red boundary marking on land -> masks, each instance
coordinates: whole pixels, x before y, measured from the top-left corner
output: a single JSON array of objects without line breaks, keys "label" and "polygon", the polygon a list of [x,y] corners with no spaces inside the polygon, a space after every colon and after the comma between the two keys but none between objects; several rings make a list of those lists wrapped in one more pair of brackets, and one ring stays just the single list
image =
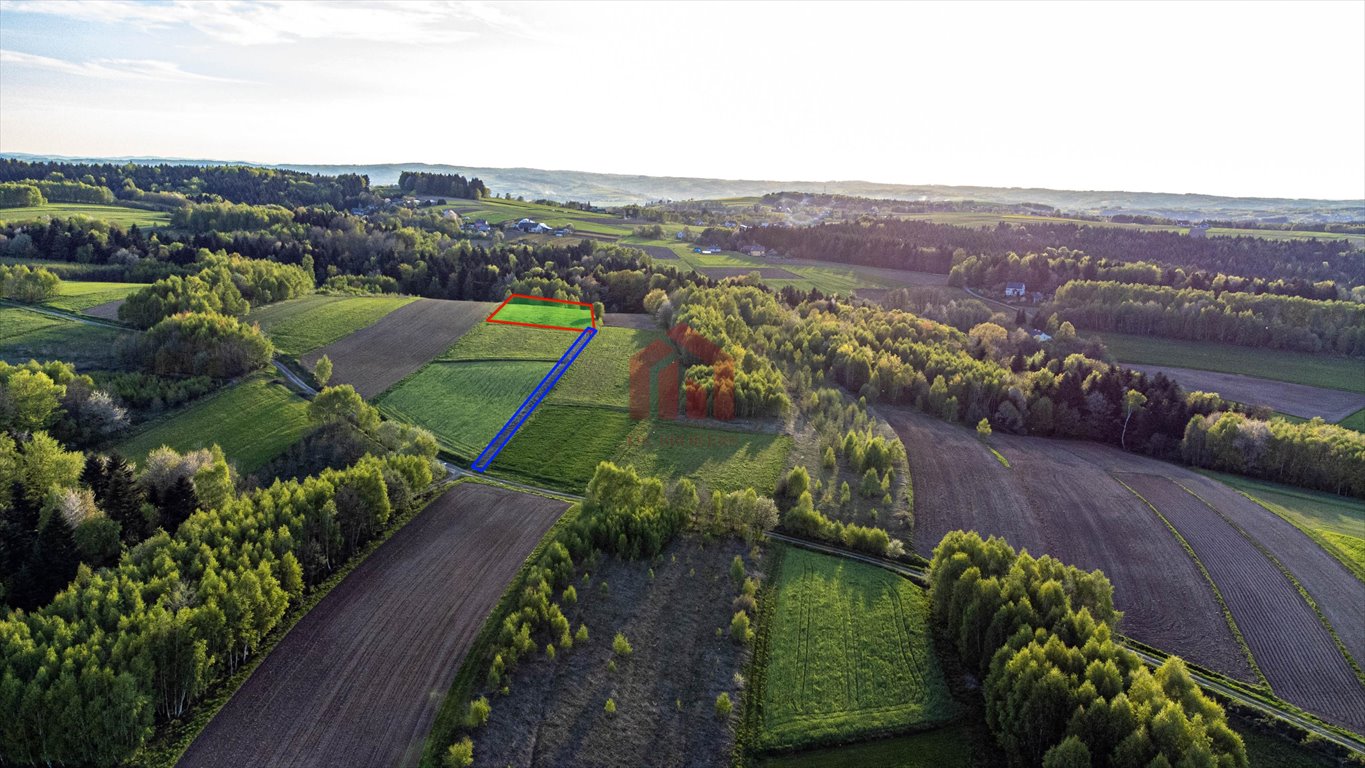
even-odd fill
[{"label": "red boundary marking on land", "polygon": [[495,315],[500,311],[514,298],[519,298],[531,300],[582,306],[589,308],[591,327],[596,330],[596,323],[595,312],[591,303],[518,294],[511,294],[485,318],[486,322],[544,329],[569,331],[579,333],[586,329],[572,327],[530,323],[494,319]]}]

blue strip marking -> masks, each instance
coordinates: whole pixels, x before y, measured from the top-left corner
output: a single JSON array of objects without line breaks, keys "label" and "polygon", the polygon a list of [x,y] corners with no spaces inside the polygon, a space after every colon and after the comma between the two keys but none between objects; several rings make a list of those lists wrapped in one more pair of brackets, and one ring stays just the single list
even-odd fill
[{"label": "blue strip marking", "polygon": [[584,329],[532,392],[528,396],[471,465],[472,470],[483,473],[520,428],[520,427],[570,367],[596,333],[596,328]]}]

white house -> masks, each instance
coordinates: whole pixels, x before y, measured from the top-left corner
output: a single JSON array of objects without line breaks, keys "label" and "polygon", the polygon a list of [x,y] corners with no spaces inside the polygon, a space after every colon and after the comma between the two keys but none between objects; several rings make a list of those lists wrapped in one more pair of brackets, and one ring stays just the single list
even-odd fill
[{"label": "white house", "polygon": [[1006,297],[1017,297],[1022,298],[1026,292],[1026,287],[1025,283],[1019,282],[1010,282],[1006,284],[1004,293]]}]

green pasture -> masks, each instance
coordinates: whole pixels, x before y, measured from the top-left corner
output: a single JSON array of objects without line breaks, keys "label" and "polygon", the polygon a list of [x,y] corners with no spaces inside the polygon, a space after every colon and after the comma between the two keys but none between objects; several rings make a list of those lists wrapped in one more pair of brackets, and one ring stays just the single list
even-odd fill
[{"label": "green pasture", "polygon": [[60,360],[74,364],[80,369],[96,369],[114,367],[118,365],[117,342],[128,333],[107,326],[82,323],[76,320],[57,317],[13,306],[0,306],[0,359],[13,363],[19,363],[34,359],[41,361]]},{"label": "green pasture", "polygon": [[1113,333],[1098,333],[1114,357],[1124,363],[1169,366],[1236,374],[1360,393],[1365,393],[1365,361],[1353,358],[1204,342]]},{"label": "green pasture", "polygon": [[246,318],[248,322],[258,323],[282,354],[297,356],[331,343],[376,322],[391,312],[415,300],[409,296],[349,296],[313,294],[254,309]]},{"label": "green pasture", "polygon": [[169,225],[170,215],[164,212],[139,209],[113,205],[73,203],[49,203],[41,206],[10,208],[0,209],[0,222],[16,223],[43,222],[53,218],[61,219],[82,216],[127,228],[134,225],[140,228],[151,228]]},{"label": "green pasture", "polygon": [[593,326],[592,311],[590,307],[553,301],[546,301],[517,297],[513,297],[492,315],[492,320],[507,323],[522,323],[557,326],[563,328],[583,329]]}]

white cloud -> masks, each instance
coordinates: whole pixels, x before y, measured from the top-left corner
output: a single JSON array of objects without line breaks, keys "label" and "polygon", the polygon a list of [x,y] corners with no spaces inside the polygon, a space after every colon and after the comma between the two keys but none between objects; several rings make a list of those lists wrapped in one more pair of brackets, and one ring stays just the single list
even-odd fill
[{"label": "white cloud", "polygon": [[172,82],[235,82],[229,79],[184,71],[175,63],[157,60],[108,58],[79,62],[20,52],[0,49],[0,64],[30,67],[64,74],[108,80],[134,80]]},{"label": "white cloud", "polygon": [[188,26],[218,40],[235,45],[260,45],[308,40],[361,41],[401,44],[443,44],[469,40],[486,28],[515,33],[521,24],[506,10],[482,3],[455,2],[451,0],[394,0],[387,2],[253,2],[238,0],[176,0],[166,3],[147,3],[113,0],[98,2],[36,2],[32,0],[3,0],[0,7],[4,12],[40,14],[105,24],[138,25],[153,29]]}]

